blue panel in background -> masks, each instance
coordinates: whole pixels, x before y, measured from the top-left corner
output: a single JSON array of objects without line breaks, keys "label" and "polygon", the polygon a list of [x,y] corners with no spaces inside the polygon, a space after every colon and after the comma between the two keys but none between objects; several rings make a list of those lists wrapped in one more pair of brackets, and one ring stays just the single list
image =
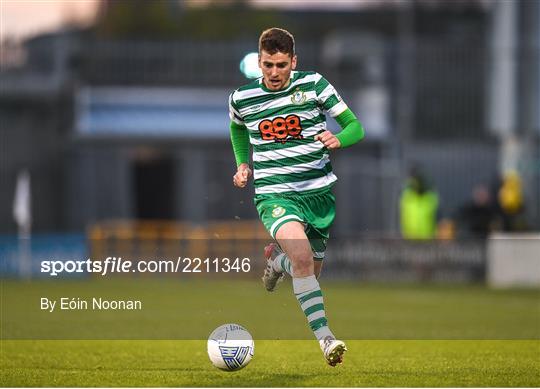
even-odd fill
[{"label": "blue panel in background", "polygon": [[[39,234],[32,237],[30,241],[31,253],[31,271],[32,277],[49,277],[49,275],[41,272],[41,261],[46,260],[58,260],[62,261],[73,260],[86,260],[88,257],[88,251],[86,241],[86,236],[83,234]],[[20,244],[17,236],[9,235],[0,236],[0,277],[15,277],[19,276]],[[84,277],[88,275],[87,273],[64,273],[63,277],[66,275],[76,277]]]},{"label": "blue panel in background", "polygon": [[122,136],[153,137],[160,136],[186,138],[227,138],[229,134],[228,95],[229,91],[223,90],[187,89],[175,88],[87,88],[80,91],[78,95],[77,124],[76,129],[79,134],[87,136]]}]

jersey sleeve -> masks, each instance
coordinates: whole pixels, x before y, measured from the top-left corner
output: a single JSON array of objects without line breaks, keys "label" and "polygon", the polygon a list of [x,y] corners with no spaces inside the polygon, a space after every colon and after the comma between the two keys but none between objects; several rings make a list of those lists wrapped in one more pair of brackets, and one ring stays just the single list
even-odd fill
[{"label": "jersey sleeve", "polygon": [[234,100],[234,91],[229,97],[229,116],[232,122],[238,125],[242,126],[244,125],[244,121]]},{"label": "jersey sleeve", "polygon": [[316,80],[315,89],[318,103],[323,109],[329,113],[331,117],[336,117],[348,109],[348,107],[332,85],[321,75],[317,73],[317,76],[320,77],[317,82]]}]

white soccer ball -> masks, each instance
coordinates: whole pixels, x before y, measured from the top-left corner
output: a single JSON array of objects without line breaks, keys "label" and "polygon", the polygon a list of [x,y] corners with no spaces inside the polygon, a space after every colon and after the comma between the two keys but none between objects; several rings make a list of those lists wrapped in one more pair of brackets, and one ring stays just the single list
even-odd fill
[{"label": "white soccer ball", "polygon": [[220,369],[228,371],[233,371],[241,369],[246,366],[251,360],[254,354],[254,342],[250,333],[243,327],[237,324],[224,324],[213,331],[210,335],[207,344],[207,349],[209,357],[213,365]]}]

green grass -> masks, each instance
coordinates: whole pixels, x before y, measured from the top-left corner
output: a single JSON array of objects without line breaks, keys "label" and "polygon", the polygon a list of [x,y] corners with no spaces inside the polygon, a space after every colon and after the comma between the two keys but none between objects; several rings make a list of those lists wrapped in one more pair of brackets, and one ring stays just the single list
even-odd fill
[{"label": "green grass", "polygon": [[[117,279],[70,281],[63,280],[26,282],[2,281],[1,290],[1,336],[7,339],[205,339],[214,328],[224,323],[236,322],[248,328],[256,339],[312,339],[312,334],[293,294],[290,281],[285,281],[275,293],[267,293],[259,283],[250,281],[148,279]],[[482,286],[425,285],[367,285],[351,283],[332,283],[322,280],[322,285],[328,318],[335,332],[345,339],[486,339],[540,339],[540,294],[538,290],[491,290]],[[56,299],[67,296],[88,299],[97,296],[110,299],[128,298],[142,300],[142,311],[58,311],[50,313],[39,309],[41,296]]]},{"label": "green grass", "polygon": [[[327,366],[292,293],[290,283],[285,281],[275,293],[266,293],[259,283],[243,280],[124,279],[17,282],[2,280],[0,291],[1,370],[0,386],[237,386],[248,387],[297,386],[426,386],[430,387],[465,386],[540,386],[540,295],[538,290],[491,290],[482,286],[422,285],[374,285],[322,282],[328,316],[334,332],[348,343],[349,351],[344,364],[335,368]],[[228,322],[237,322],[250,330],[256,341],[255,357],[246,369],[232,373],[222,372],[211,365],[206,354],[206,337],[217,326]],[[39,310],[39,299],[44,296],[50,299],[65,296],[85,299],[93,297],[142,299],[143,310],[128,312],[72,311],[47,313]]]},{"label": "green grass", "polygon": [[4,341],[2,345],[2,371],[0,382],[1,386],[95,386],[102,387],[125,386],[204,386],[265,387],[332,386],[363,387],[370,386],[401,387],[405,386],[430,387],[490,386],[501,387],[536,387],[540,385],[540,345],[539,341],[365,341],[348,341],[350,350],[343,365],[333,368],[326,365],[315,341],[257,341],[254,359],[245,369],[237,372],[223,372],[213,367],[207,359],[205,341]]}]

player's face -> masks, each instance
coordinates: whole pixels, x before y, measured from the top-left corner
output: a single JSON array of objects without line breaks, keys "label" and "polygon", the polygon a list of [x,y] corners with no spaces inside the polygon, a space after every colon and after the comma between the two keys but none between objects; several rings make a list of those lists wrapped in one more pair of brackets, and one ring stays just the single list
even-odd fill
[{"label": "player's face", "polygon": [[262,71],[264,84],[269,89],[275,91],[285,88],[289,84],[291,71],[295,69],[297,60],[296,56],[291,57],[290,55],[281,52],[277,52],[274,54],[270,54],[266,51],[262,50],[259,56],[259,65]]}]

